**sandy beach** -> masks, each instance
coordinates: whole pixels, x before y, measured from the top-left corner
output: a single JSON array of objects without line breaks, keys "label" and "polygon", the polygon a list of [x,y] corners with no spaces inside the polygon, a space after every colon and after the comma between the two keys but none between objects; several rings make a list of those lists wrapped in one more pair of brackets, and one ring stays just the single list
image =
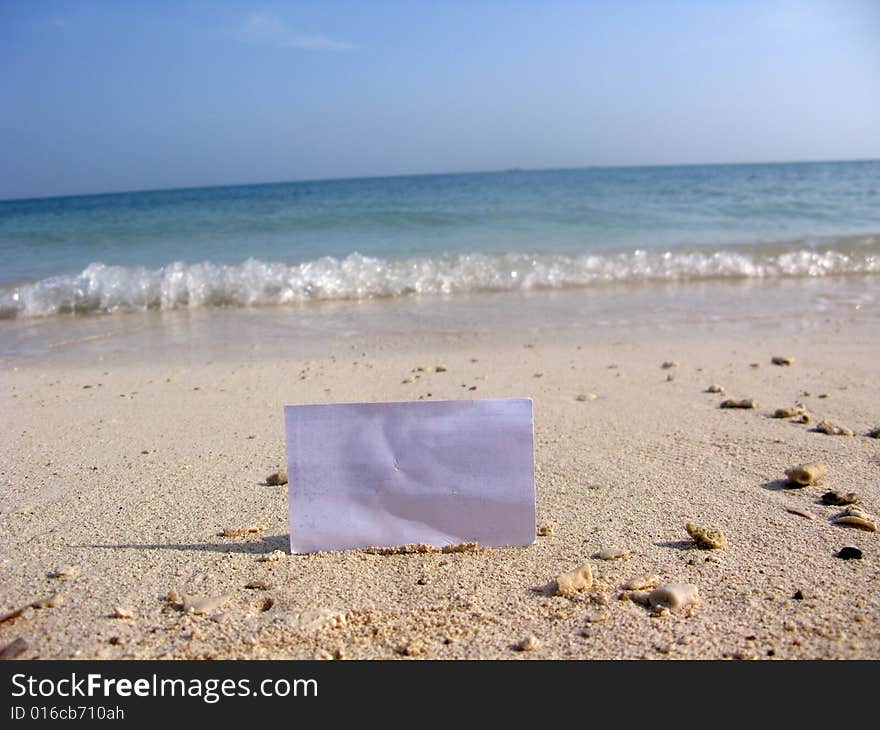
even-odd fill
[{"label": "sandy beach", "polygon": [[[857,492],[868,515],[880,513],[880,440],[864,435],[880,425],[880,325],[855,310],[845,317],[669,322],[662,327],[619,324],[588,332],[562,327],[510,328],[502,338],[466,330],[404,337],[392,332],[331,337],[323,357],[233,354],[207,362],[154,353],[150,361],[67,362],[54,357],[9,364],[0,377],[3,416],[0,515],[0,613],[50,601],[0,623],[0,647],[22,637],[28,644],[20,658],[321,658],[370,659],[424,658],[707,659],[880,658],[879,535],[830,522],[845,508],[821,504],[825,491]],[[516,396],[534,398],[538,522],[545,525],[534,546],[450,554],[374,555],[362,551],[266,557],[288,549],[287,487],[265,485],[265,477],[284,465],[283,404]],[[642,576],[697,585],[699,604],[663,617],[621,595],[624,582]],[[591,588],[564,598],[547,589],[557,576],[589,563],[595,579]],[[790,489],[783,472],[792,465],[825,462],[829,472],[818,485]],[[724,532],[726,548],[699,550],[684,529],[687,522]],[[222,599],[200,616],[181,611],[182,596]],[[813,417],[810,425],[770,415],[797,402]],[[855,436],[830,436],[814,430],[823,418],[849,427]],[[754,398],[757,409],[721,409],[725,398]],[[629,551],[626,559],[600,560],[595,554],[613,546]],[[860,548],[863,558],[847,561],[835,556],[845,545]],[[791,366],[772,365],[772,356],[794,357]],[[260,531],[224,537],[225,529]],[[727,394],[705,392],[714,383]],[[527,652],[516,648],[531,635]]]}]

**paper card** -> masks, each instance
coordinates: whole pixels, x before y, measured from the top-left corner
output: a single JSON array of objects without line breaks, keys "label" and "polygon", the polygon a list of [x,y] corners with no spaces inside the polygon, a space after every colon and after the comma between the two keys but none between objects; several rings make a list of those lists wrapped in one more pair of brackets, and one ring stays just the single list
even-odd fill
[{"label": "paper card", "polygon": [[439,547],[473,541],[483,546],[523,546],[535,543],[535,493],[532,401],[528,399],[485,399],[479,400],[311,405],[287,405],[285,410],[289,487],[290,546],[293,553],[394,546],[423,543]]}]

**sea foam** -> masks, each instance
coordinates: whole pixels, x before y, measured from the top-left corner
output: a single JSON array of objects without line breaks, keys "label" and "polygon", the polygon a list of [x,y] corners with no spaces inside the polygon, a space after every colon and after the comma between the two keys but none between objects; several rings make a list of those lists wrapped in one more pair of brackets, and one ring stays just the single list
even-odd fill
[{"label": "sea foam", "polygon": [[835,247],[783,247],[749,246],[710,250],[645,250],[582,254],[466,254],[389,259],[373,258],[356,253],[341,259],[326,257],[293,265],[252,259],[233,265],[175,262],[158,268],[126,267],[93,263],[77,275],[56,276],[0,290],[0,318],[35,317],[69,313],[111,312],[148,309],[163,310],[199,307],[290,305],[314,301],[347,300],[414,295],[431,296],[480,292],[587,287],[610,283],[678,282],[714,279],[765,279],[880,274],[880,239],[869,237]]}]

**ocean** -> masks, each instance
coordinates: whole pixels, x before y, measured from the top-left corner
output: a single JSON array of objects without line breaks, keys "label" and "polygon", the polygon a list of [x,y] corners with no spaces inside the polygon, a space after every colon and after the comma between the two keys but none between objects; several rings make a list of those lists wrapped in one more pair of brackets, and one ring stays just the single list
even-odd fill
[{"label": "ocean", "polygon": [[287,318],[308,317],[314,302],[396,300],[407,306],[492,292],[600,291],[611,286],[680,285],[714,281],[754,282],[858,279],[860,291],[870,293],[880,271],[880,161],[576,169],[409,176],[152,191],[0,202],[0,355],[20,348],[23,336],[15,323],[51,319],[59,326],[82,326],[83,318],[131,313],[191,312],[203,317],[232,309],[282,308]]}]

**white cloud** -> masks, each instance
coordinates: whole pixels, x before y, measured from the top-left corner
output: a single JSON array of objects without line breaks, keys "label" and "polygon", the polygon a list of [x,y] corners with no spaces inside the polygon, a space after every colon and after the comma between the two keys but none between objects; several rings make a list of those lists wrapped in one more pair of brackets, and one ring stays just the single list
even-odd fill
[{"label": "white cloud", "polygon": [[348,50],[354,47],[350,44],[334,40],[319,34],[301,34],[291,29],[278,17],[269,13],[254,13],[248,17],[238,34],[240,40],[252,44],[285,49],[322,50]]}]

